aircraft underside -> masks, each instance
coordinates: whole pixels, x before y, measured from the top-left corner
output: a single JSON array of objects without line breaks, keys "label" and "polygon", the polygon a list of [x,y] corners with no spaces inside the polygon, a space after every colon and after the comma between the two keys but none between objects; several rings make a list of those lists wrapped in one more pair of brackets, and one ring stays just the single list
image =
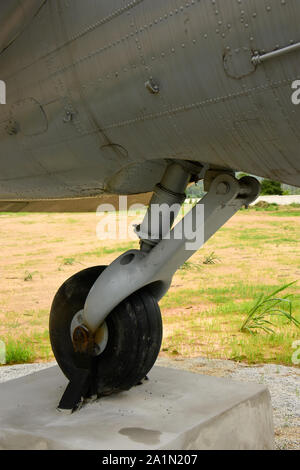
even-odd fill
[{"label": "aircraft underside", "polygon": [[7,26],[0,38],[0,77],[7,85],[7,105],[0,105],[0,200],[23,200],[96,196],[104,193],[131,194],[150,192],[162,176],[170,160],[188,160],[218,168],[237,170],[300,186],[299,110],[292,102],[292,84],[300,75],[299,51],[284,53],[260,64],[253,62],[253,57],[285,48],[300,41],[299,32],[300,3],[296,0],[285,2],[271,1],[269,7],[260,0],[249,2],[186,2],[181,6],[176,0],[97,1],[74,0],[70,2],[37,0],[23,3],[28,6],[25,19],[14,11],[19,3],[13,0],[9,11],[7,6],[0,6],[0,15]]}]

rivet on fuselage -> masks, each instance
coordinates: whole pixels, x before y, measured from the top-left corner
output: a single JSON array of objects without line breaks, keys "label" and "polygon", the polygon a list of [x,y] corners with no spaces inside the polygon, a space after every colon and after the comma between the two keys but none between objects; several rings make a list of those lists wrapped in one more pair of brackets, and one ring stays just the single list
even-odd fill
[{"label": "rivet on fuselage", "polygon": [[152,94],[158,94],[160,91],[159,85],[156,83],[151,79],[145,83],[145,85],[146,89]]}]

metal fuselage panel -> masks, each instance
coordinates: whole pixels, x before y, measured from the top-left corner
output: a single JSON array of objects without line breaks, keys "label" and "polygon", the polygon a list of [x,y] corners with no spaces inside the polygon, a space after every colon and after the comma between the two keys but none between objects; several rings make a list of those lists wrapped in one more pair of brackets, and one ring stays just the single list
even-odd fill
[{"label": "metal fuselage panel", "polygon": [[46,0],[11,0],[7,1],[2,1],[0,8],[0,53],[16,40],[18,37],[30,23],[41,7],[42,7]]},{"label": "metal fuselage panel", "polygon": [[[0,79],[7,83],[7,105],[0,105],[0,200],[20,200],[95,196],[105,192],[131,194],[151,191],[162,175],[167,159],[191,160],[217,167],[242,171],[300,186],[300,109],[291,102],[292,82],[300,78],[300,52],[294,52],[256,66],[251,61],[254,54],[267,52],[299,42],[300,0],[214,0],[197,0],[182,2],[175,0],[47,0],[10,45],[0,55]],[[148,81],[159,86],[159,94],[152,93],[144,85]],[[0,22],[4,11],[0,5]]]}]

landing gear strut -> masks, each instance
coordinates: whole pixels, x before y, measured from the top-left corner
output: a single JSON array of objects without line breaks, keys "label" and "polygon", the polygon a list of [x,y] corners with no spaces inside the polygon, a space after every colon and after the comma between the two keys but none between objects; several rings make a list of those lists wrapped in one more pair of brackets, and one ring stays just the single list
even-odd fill
[{"label": "landing gear strut", "polygon": [[122,255],[108,267],[96,267],[82,271],[64,283],[57,293],[52,306],[50,318],[50,335],[52,347],[58,363],[70,383],[59,406],[60,410],[72,411],[86,398],[107,395],[123,390],[127,390],[142,381],[153,366],[159,353],[162,339],[162,321],[158,303],[168,290],[175,272],[221,227],[244,205],[248,206],[260,193],[260,184],[255,178],[245,177],[238,181],[231,172],[207,171],[205,175],[200,172],[198,179],[205,177],[207,195],[173,228],[174,221],[185,198],[184,191],[196,172],[196,165],[183,162],[170,164],[161,182],[156,188],[147,214],[141,225],[135,229],[140,239],[141,250],[132,250]]}]

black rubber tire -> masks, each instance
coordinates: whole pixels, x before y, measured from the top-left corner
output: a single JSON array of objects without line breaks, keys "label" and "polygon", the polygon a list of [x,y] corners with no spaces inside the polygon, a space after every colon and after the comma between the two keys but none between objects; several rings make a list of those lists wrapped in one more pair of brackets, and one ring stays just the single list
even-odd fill
[{"label": "black rubber tire", "polygon": [[160,350],[162,339],[162,322],[160,309],[157,302],[146,288],[133,294],[112,311],[106,320],[109,334],[107,347],[101,355],[92,359],[85,354],[75,353],[71,339],[70,327],[74,314],[83,309],[88,293],[93,285],[105,268],[104,265],[83,270],[66,281],[57,292],[51,308],[49,329],[52,348],[56,359],[65,376],[71,381],[78,368],[89,369],[93,360],[93,370],[98,396],[108,395],[129,389],[136,385],[144,379],[155,363]]}]

